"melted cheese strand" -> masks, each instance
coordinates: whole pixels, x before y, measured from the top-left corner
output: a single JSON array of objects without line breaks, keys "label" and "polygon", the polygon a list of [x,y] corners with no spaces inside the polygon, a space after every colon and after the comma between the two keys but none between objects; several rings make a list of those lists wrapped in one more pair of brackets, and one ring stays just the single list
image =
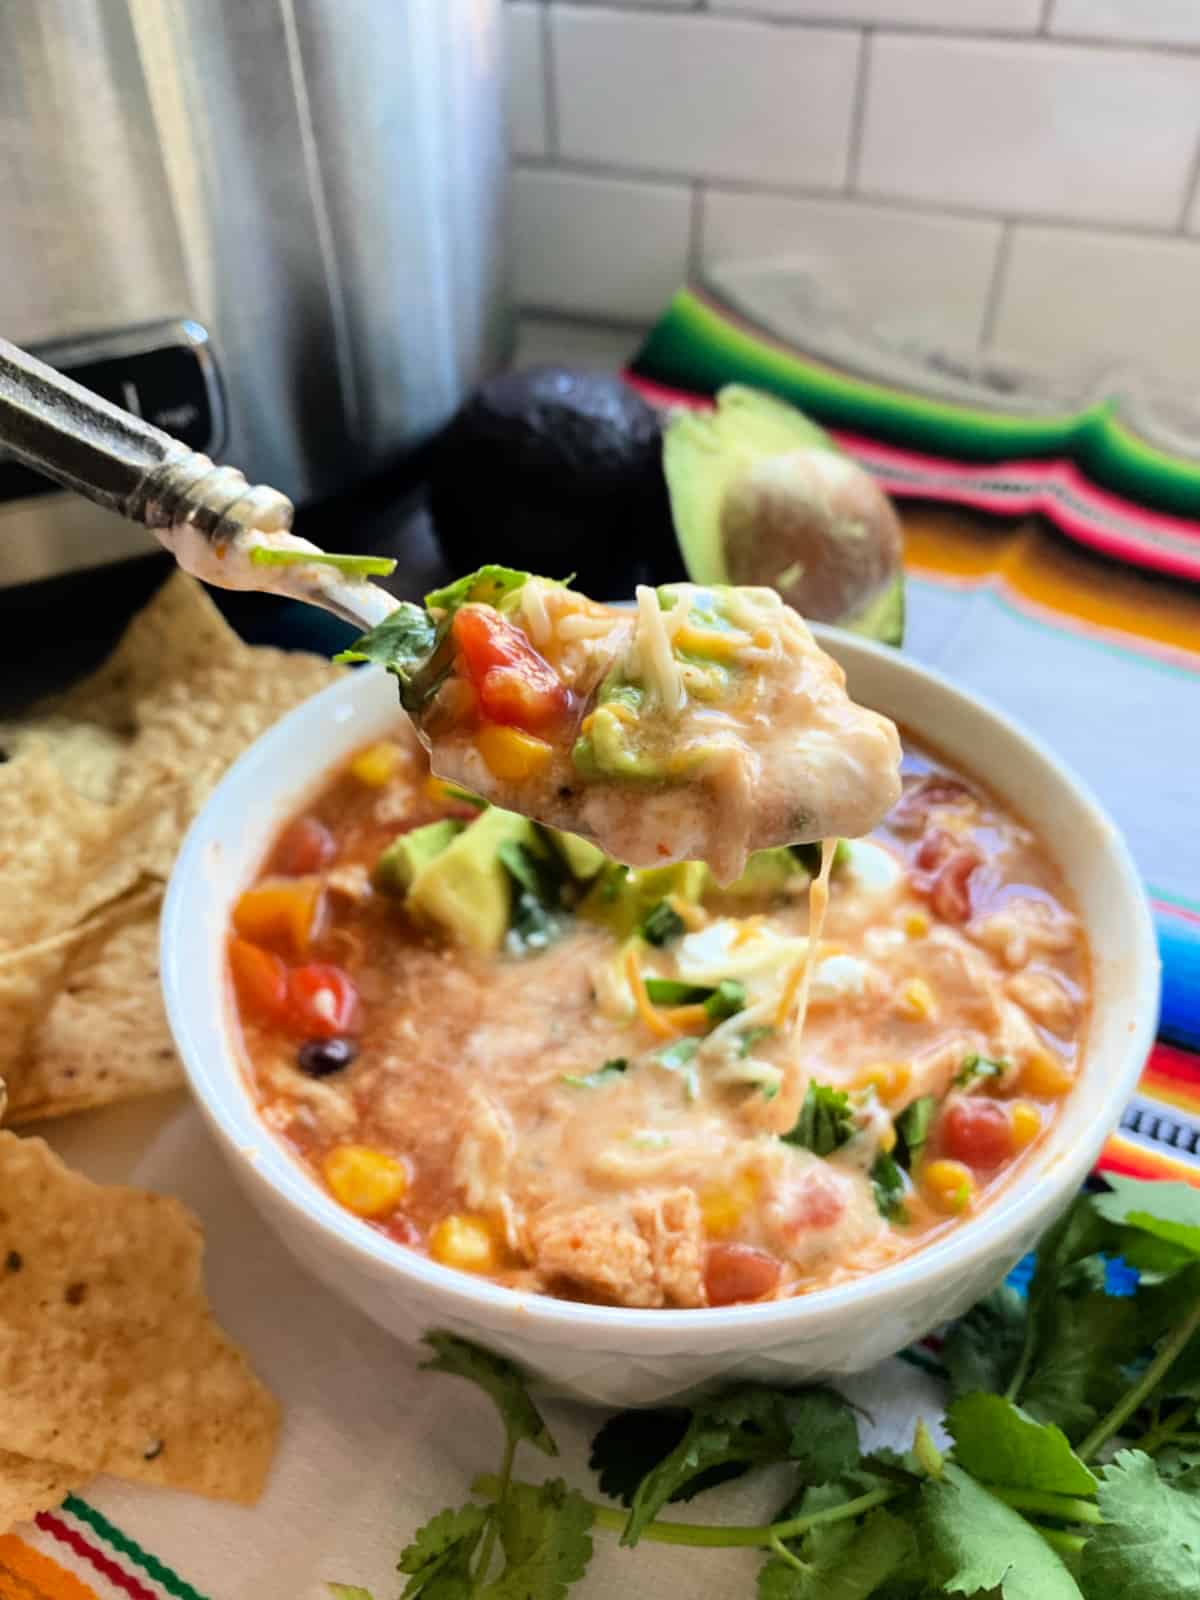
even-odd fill
[{"label": "melted cheese strand", "polygon": [[805,1085],[800,1065],[800,1045],[807,1012],[812,976],[820,951],[820,942],[829,902],[829,882],[837,845],[837,839],[824,839],[822,843],[820,870],[810,885],[809,898],[810,915],[807,947],[803,958],[787,981],[776,1017],[776,1026],[783,1028],[795,1000],[795,1014],[789,1053],[780,1092],[770,1104],[770,1124],[774,1131],[782,1133],[790,1129],[798,1115]]},{"label": "melted cheese strand", "polygon": [[678,662],[676,661],[655,590],[641,584],[636,590],[638,617],[635,639],[642,672],[647,684],[666,710],[677,714],[685,708],[686,696]]}]

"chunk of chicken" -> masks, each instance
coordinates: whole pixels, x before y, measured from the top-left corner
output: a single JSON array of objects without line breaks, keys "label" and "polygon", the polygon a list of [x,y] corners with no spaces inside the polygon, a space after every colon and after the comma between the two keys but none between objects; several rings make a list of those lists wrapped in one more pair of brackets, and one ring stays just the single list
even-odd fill
[{"label": "chunk of chicken", "polygon": [[699,1205],[692,1190],[680,1189],[636,1200],[629,1208],[596,1204],[565,1212],[544,1212],[534,1218],[526,1232],[536,1271],[545,1283],[566,1282],[597,1298],[635,1308],[703,1306],[706,1302],[703,1277],[703,1238]]}]

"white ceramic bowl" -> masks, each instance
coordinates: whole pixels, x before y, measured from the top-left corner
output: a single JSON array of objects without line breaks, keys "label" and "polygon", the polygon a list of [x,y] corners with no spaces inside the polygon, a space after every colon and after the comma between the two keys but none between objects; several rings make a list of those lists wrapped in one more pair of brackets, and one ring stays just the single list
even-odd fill
[{"label": "white ceramic bowl", "polygon": [[169,1020],[194,1091],[240,1182],[290,1250],[321,1280],[412,1346],[430,1329],[449,1329],[511,1356],[549,1385],[583,1399],[617,1406],[660,1402],[710,1380],[738,1377],[799,1380],[864,1370],[965,1309],[995,1285],[1069,1200],[1087,1173],[1134,1087],[1153,1036],[1158,1001],[1158,957],[1147,905],[1125,844],[1094,800],[1046,748],[996,711],[900,654],[834,630],[817,630],[824,644],[845,666],[853,697],[889,715],[1010,801],[1055,853],[1084,918],[1094,957],[1094,1009],[1082,1076],[1049,1136],[1020,1174],[978,1217],[907,1259],[862,1279],[792,1300],[719,1309],[650,1311],[589,1306],[516,1292],[441,1266],[376,1234],[339,1207],[260,1122],[233,1046],[223,950],[231,904],[258,868],[279,826],[353,749],[394,729],[400,715],[394,681],[377,669],[358,671],[295,710],[246,752],[216,789],[186,839],[170,883],[162,921],[162,973]]}]

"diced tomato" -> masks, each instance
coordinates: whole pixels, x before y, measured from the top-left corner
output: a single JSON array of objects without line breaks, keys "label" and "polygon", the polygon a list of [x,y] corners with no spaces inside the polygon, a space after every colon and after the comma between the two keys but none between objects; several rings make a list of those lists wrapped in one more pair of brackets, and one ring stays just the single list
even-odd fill
[{"label": "diced tomato", "polygon": [[906,787],[900,800],[889,816],[889,824],[899,831],[914,831],[925,823],[931,811],[938,808],[955,807],[970,798],[970,791],[965,784],[954,778],[937,773],[926,776]]},{"label": "diced tomato", "polygon": [[267,879],[243,892],[233,909],[233,924],[238,935],[254,943],[263,945],[289,958],[304,959],[320,930],[323,917],[324,899],[322,884],[317,877]]},{"label": "diced tomato", "polygon": [[931,828],[923,835],[914,856],[914,866],[922,872],[931,872],[938,868],[954,851],[958,846],[957,838],[945,829]]},{"label": "diced tomato", "polygon": [[705,1262],[705,1283],[709,1305],[717,1306],[757,1300],[773,1292],[778,1285],[781,1273],[781,1264],[775,1257],[748,1245],[735,1243],[710,1245]]},{"label": "diced tomato", "polygon": [[352,980],[340,967],[325,963],[311,963],[291,971],[288,976],[287,1006],[289,1023],[296,1034],[304,1038],[328,1038],[352,1032],[358,1016],[359,1004],[358,990]]},{"label": "diced tomato", "polygon": [[301,816],[292,822],[279,839],[272,857],[271,866],[273,871],[284,876],[293,877],[315,874],[333,861],[337,854],[337,844],[331,831],[315,817]]},{"label": "diced tomato", "polygon": [[818,1169],[808,1176],[789,1193],[783,1232],[790,1237],[810,1231],[829,1228],[842,1219],[846,1208],[846,1198],[841,1186],[833,1176]]},{"label": "diced tomato", "polygon": [[977,1170],[988,1170],[997,1167],[1013,1154],[1013,1142],[1010,1121],[1003,1108],[992,1100],[976,1096],[968,1096],[951,1102],[940,1115],[938,1131],[939,1142],[947,1155]]},{"label": "diced tomato", "polygon": [[241,938],[230,938],[228,949],[230,969],[239,1005],[246,1014],[260,1021],[280,1022],[285,1014],[288,987],[286,967],[281,959],[272,952]]},{"label": "diced tomato", "polygon": [[549,663],[539,654],[522,631],[488,608],[466,605],[455,614],[451,630],[463,669],[478,694],[480,715],[486,720],[536,732],[564,719],[571,701],[568,690]]},{"label": "diced tomato", "polygon": [[970,885],[972,875],[980,864],[980,857],[973,849],[965,847],[957,850],[946,860],[937,873],[930,891],[930,903],[935,913],[946,922],[965,923],[972,913]]}]

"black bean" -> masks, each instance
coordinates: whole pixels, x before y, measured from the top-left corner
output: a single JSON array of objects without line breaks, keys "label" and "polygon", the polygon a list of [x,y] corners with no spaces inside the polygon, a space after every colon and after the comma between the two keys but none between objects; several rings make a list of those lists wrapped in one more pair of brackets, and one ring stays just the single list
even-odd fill
[{"label": "black bean", "polygon": [[340,1035],[330,1038],[310,1039],[301,1046],[298,1053],[298,1065],[303,1072],[314,1077],[324,1077],[348,1067],[358,1055],[358,1045],[354,1040]]}]

